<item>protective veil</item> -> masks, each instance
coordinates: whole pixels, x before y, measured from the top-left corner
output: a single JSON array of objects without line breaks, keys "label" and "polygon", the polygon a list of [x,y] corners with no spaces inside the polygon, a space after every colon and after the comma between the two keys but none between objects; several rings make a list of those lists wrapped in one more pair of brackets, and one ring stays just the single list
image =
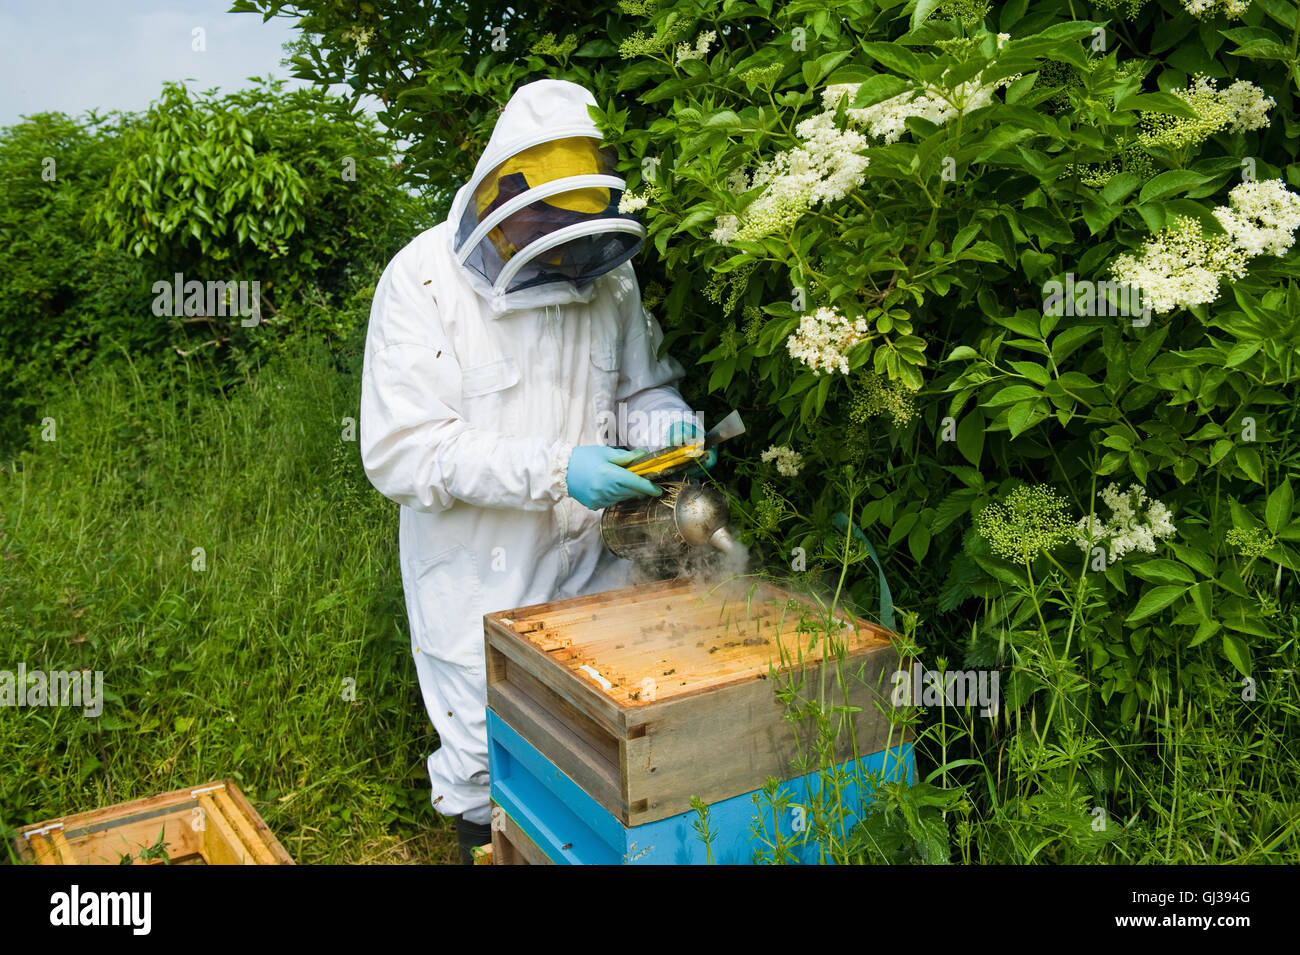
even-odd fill
[{"label": "protective veil", "polygon": [[565,81],[543,80],[521,86],[506,105],[471,180],[457,192],[449,218],[411,241],[389,264],[376,288],[365,350],[359,445],[367,474],[375,488],[400,505],[400,565],[421,693],[442,744],[427,760],[436,810],[483,823],[488,817],[483,615],[488,612],[626,586],[630,565],[606,552],[599,535],[599,515],[567,496],[565,472],[573,446],[597,444],[661,446],[672,423],[691,413],[672,384],[684,372],[674,360],[656,358],[663,332],[643,307],[630,258],[641,244],[641,225],[616,211],[622,188],[586,107],[596,101],[585,88]]}]

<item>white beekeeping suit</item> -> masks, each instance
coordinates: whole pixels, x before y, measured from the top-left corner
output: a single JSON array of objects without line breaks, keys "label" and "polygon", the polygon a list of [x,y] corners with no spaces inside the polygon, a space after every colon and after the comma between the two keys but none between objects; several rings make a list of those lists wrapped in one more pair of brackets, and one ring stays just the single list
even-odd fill
[{"label": "white beekeeping suit", "polygon": [[[400,505],[400,563],[420,689],[442,745],[427,760],[437,811],[481,824],[489,819],[482,614],[626,585],[629,565],[603,549],[598,512],[570,497],[565,473],[574,447],[593,445],[663,446],[670,423],[690,412],[672,384],[683,373],[676,361],[655,357],[663,332],[642,305],[631,258],[645,238],[641,222],[616,210],[625,185],[586,108],[595,97],[574,83],[546,79],[521,86],[509,100],[469,183],[458,190],[448,219],[417,237],[389,263],[375,291],[365,351],[359,445],[368,478],[379,491]],[[652,424],[641,434],[619,434],[613,423]]]}]

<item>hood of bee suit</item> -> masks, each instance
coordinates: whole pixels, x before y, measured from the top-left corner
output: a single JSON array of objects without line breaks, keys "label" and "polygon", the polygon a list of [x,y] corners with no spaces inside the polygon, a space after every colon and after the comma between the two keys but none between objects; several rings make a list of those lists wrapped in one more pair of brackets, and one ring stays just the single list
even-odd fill
[{"label": "hood of bee suit", "polygon": [[517,309],[592,301],[595,279],[632,258],[643,245],[646,231],[638,215],[618,213],[618,205],[627,184],[615,171],[616,154],[605,144],[587,109],[597,101],[586,88],[565,80],[540,80],[518,87],[505,106],[470,180],[456,192],[448,220],[448,242],[452,254],[473,288],[495,316]]}]

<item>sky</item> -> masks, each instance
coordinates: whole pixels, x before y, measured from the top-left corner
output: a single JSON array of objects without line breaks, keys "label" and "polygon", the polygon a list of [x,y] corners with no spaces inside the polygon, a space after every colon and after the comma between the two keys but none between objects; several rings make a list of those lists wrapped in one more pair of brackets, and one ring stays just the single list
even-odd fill
[{"label": "sky", "polygon": [[[24,114],[57,110],[76,116],[89,109],[142,111],[157,97],[165,80],[193,80],[192,89],[205,90],[215,86],[229,92],[249,85],[249,76],[289,77],[289,71],[280,65],[283,44],[295,37],[292,18],[274,18],[263,24],[260,14],[228,13],[229,0],[0,0],[0,126],[12,125]],[[205,52],[193,50],[195,27],[204,29]],[[310,85],[302,81],[289,80],[288,87]]]}]

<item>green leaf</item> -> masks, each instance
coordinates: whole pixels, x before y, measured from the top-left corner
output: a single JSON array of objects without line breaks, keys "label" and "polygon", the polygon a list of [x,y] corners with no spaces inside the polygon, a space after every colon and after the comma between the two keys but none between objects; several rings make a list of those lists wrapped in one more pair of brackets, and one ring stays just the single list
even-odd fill
[{"label": "green leaf", "polygon": [[982,475],[976,468],[959,465],[948,466],[947,470],[960,480],[966,486],[980,491],[985,485],[985,481]]},{"label": "green leaf", "polygon": [[1139,201],[1144,202],[1165,197],[1177,193],[1182,192],[1207,182],[1212,178],[1189,170],[1170,170],[1156,176],[1144,185],[1139,196]]},{"label": "green leaf", "polygon": [[1167,559],[1153,559],[1132,565],[1130,572],[1146,581],[1177,583],[1194,583],[1196,579],[1192,571],[1181,563]]},{"label": "green leaf", "polygon": [[1295,30],[1298,11],[1294,2],[1290,0],[1254,0],[1254,5],[1264,10],[1271,18],[1275,20],[1288,30]]},{"label": "green leaf", "polygon": [[923,523],[918,523],[912,530],[908,536],[908,549],[916,562],[921,563],[929,549],[931,538],[930,529]]},{"label": "green leaf", "polygon": [[913,79],[917,78],[921,69],[921,62],[918,57],[906,48],[890,42],[880,42],[865,42],[860,45],[864,52],[887,68]]},{"label": "green leaf", "polygon": [[1263,40],[1254,40],[1226,52],[1235,56],[1256,59],[1272,60],[1288,64],[1292,58],[1290,51],[1280,43]]},{"label": "green leaf", "polygon": [[734,374],[736,366],[736,358],[733,356],[716,363],[710,376],[708,388],[710,392],[715,392],[726,388]]},{"label": "green leaf", "polygon": [[1141,184],[1141,179],[1134,172],[1121,172],[1110,179],[1102,189],[1102,196],[1108,204],[1117,204],[1121,202],[1136,188]]},{"label": "green leaf", "polygon": [[1129,95],[1115,105],[1118,111],[1137,110],[1161,113],[1192,119],[1198,118],[1195,110],[1183,99],[1170,93],[1156,92]]},{"label": "green leaf", "polygon": [[1229,368],[1236,367],[1246,362],[1262,348],[1263,343],[1259,341],[1243,341],[1237,343],[1230,351],[1225,361],[1225,367]]},{"label": "green leaf", "polygon": [[1036,404],[1035,400],[1020,402],[1008,412],[1007,420],[1010,436],[1014,439],[1024,432],[1031,425]]},{"label": "green leaf", "polygon": [[1237,463],[1251,480],[1258,484],[1264,484],[1261,459],[1258,451],[1251,447],[1238,446],[1235,451],[1235,459]]},{"label": "green leaf", "polygon": [[976,497],[976,492],[970,488],[959,488],[948,495],[935,509],[935,515],[931,523],[931,529],[933,533],[938,533],[945,529],[968,512],[971,503]]},{"label": "green leaf", "polygon": [[1026,586],[1027,582],[1022,575],[1011,569],[1011,565],[1007,562],[994,558],[977,555],[972,558],[979,566],[996,579],[1011,586]]},{"label": "green leaf", "polygon": [[1205,580],[1191,587],[1189,592],[1196,609],[1202,619],[1210,619],[1213,605],[1213,582]]},{"label": "green leaf", "polygon": [[1226,628],[1251,635],[1269,638],[1276,638],[1275,634],[1267,628],[1254,614],[1242,617],[1226,617],[1223,622]]},{"label": "green leaf", "polygon": [[1221,625],[1216,621],[1210,620],[1204,620],[1198,627],[1191,641],[1189,642],[1188,647],[1195,647],[1202,643],[1221,629]]},{"label": "green leaf", "polygon": [[1052,357],[1058,364],[1088,339],[1100,332],[1100,327],[1096,325],[1086,326],[1071,325],[1053,338],[1051,346]]},{"label": "green leaf", "polygon": [[1249,647],[1241,637],[1225,631],[1223,635],[1223,651],[1225,656],[1243,676],[1250,676],[1252,659]]},{"label": "green leaf", "polygon": [[910,22],[910,29],[914,31],[921,26],[934,10],[938,8],[942,0],[918,0],[912,14]]},{"label": "green leaf", "polygon": [[1130,468],[1133,470],[1135,476],[1140,483],[1145,484],[1146,482],[1150,467],[1144,454],[1133,448],[1128,454]]},{"label": "green leaf", "polygon": [[1023,361],[1012,361],[1008,364],[1022,375],[1038,385],[1043,386],[1047,385],[1051,378],[1046,368],[1033,362]]},{"label": "green leaf", "polygon": [[887,542],[888,546],[892,546],[907,536],[913,527],[916,526],[920,515],[919,511],[910,511],[901,517],[892,529]]},{"label": "green leaf", "polygon": [[679,223],[673,231],[674,234],[684,232],[693,227],[713,219],[715,211],[709,204],[704,204],[694,209]]},{"label": "green leaf", "polygon": [[705,128],[737,128],[743,125],[741,118],[734,111],[725,109],[711,115],[703,124]]},{"label": "green leaf", "polygon": [[1196,571],[1206,577],[1213,578],[1215,573],[1215,566],[1213,560],[1209,555],[1188,546],[1171,541],[1168,545],[1181,562],[1190,566]]},{"label": "green leaf", "polygon": [[1142,595],[1135,608],[1124,621],[1128,623],[1133,623],[1148,617],[1171,605],[1175,600],[1186,592],[1186,587],[1174,585],[1163,585],[1152,588]]},{"label": "green leaf", "polygon": [[1265,512],[1267,525],[1271,533],[1277,535],[1290,524],[1293,511],[1294,498],[1289,479],[1285,479],[1268,497]]},{"label": "green leaf", "polygon": [[1031,399],[1037,399],[1041,393],[1038,389],[1027,385],[1011,385],[1001,389],[988,400],[982,403],[986,406],[995,407],[1003,405],[1012,404]]},{"label": "green leaf", "polygon": [[983,414],[978,408],[974,408],[959,421],[957,428],[957,442],[958,450],[966,460],[975,466],[979,465],[985,438],[985,420]]},{"label": "green leaf", "polygon": [[848,106],[855,109],[866,108],[901,94],[912,87],[906,80],[892,74],[875,73],[861,83]]}]

